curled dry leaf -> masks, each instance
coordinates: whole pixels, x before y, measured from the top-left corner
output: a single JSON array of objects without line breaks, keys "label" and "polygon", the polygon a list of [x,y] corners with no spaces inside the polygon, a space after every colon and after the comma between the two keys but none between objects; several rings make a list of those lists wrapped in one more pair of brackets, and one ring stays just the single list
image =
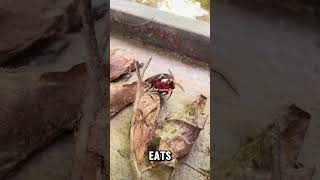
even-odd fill
[{"label": "curled dry leaf", "polygon": [[193,103],[188,105],[181,111],[170,114],[157,130],[155,138],[154,137],[153,142],[158,142],[158,150],[168,150],[172,152],[172,160],[163,162],[161,163],[175,168],[179,159],[187,155],[196,141],[199,135],[200,131],[204,128],[208,115],[204,113],[204,109],[206,104],[207,98],[201,94]]},{"label": "curled dry leaf", "polygon": [[136,72],[137,76],[137,82],[135,100],[133,109],[133,113],[130,131],[130,142],[131,150],[130,157],[133,164],[135,168],[137,175],[137,179],[142,179],[141,174],[142,170],[141,170],[144,166],[145,158],[144,160],[144,155],[151,140],[154,135],[160,113],[161,107],[161,99],[159,93],[144,92],[144,84],[141,78],[138,61],[134,63],[137,70]]},{"label": "curled dry leaf", "polygon": [[295,179],[311,179],[315,170],[304,168],[302,164],[297,161],[300,152],[303,145],[305,135],[309,126],[311,115],[295,105],[290,105],[283,114],[276,121],[276,122],[268,126],[259,136],[255,137],[249,142],[241,147],[239,151],[230,159],[226,161],[218,167],[219,176],[222,180],[227,177],[230,179],[241,177],[245,179],[254,179],[269,180],[272,174],[272,179],[294,180]]},{"label": "curled dry leaf", "polygon": [[135,82],[131,84],[115,83],[111,83],[110,86],[110,117],[112,118],[120,111],[126,107],[134,102],[135,98],[136,91],[137,85],[136,87],[136,82]]},{"label": "curled dry leaf", "polygon": [[134,130],[133,131],[133,142],[136,159],[139,166],[143,165],[145,161],[145,157],[144,156],[148,146],[150,142],[154,135],[156,129],[160,111],[160,96],[156,93],[151,93],[147,92],[142,95],[139,101],[138,106],[137,113],[135,113],[135,121],[133,125]]},{"label": "curled dry leaf", "polygon": [[[136,69],[134,65],[135,59],[135,58],[133,54],[123,50],[119,49],[112,49],[110,52],[110,81],[112,82],[125,75],[129,75],[128,74]],[[144,64],[139,64],[139,67],[142,67],[143,65]]]},{"label": "curled dry leaf", "polygon": [[[48,72],[46,68],[38,71],[32,71],[28,69],[0,69],[0,83],[9,85],[0,90],[0,124],[2,128],[0,130],[0,180],[4,177],[19,164],[34,152],[50,143],[59,136],[67,131],[71,131],[78,127],[79,121],[83,113],[81,107],[88,87],[82,85],[87,79],[87,68],[85,63],[81,63],[73,66],[68,71]],[[134,95],[137,87],[134,84],[128,85],[123,85],[110,86],[115,88],[115,96],[111,96],[111,111],[116,113],[118,111],[112,111],[112,108],[120,110],[134,101]],[[117,95],[120,89],[124,92]]]},{"label": "curled dry leaf", "polygon": [[119,112],[123,109],[132,104],[135,100],[135,96],[137,88],[137,82],[134,82],[130,84],[123,83],[117,82],[119,83],[111,83],[110,86],[110,117],[112,118]]},{"label": "curled dry leaf", "polygon": [[[273,166],[272,177],[279,177],[284,180],[296,180],[300,179],[307,180],[311,180],[314,174],[314,169],[303,168],[305,167],[302,163],[298,162],[298,158],[304,142],[304,139],[311,121],[311,116],[312,115],[293,104],[288,107],[287,112],[282,116],[283,121],[279,121],[279,125],[278,129],[280,141],[277,141],[280,148],[277,155],[274,153],[278,151],[273,151]],[[274,167],[280,167],[280,174]],[[277,148],[277,146],[273,145],[273,149]],[[278,165],[274,163],[278,161]],[[277,158],[274,157],[277,156]]]},{"label": "curled dry leaf", "polygon": [[84,64],[79,64],[64,72],[48,72],[42,69],[36,72],[30,69],[0,69],[0,83],[8,85],[0,89],[0,179],[6,179],[7,175],[35,152],[53,142],[55,139],[68,131],[73,131],[78,125],[83,113],[81,108],[86,92],[86,87],[82,84],[86,80],[87,76]]},{"label": "curled dry leaf", "polygon": [[311,115],[298,107],[295,105],[291,105],[288,109],[288,113],[283,116],[285,120],[282,125],[282,128],[280,129],[281,133],[282,144],[283,150],[282,152],[284,160],[286,165],[289,166],[293,167],[297,161],[299,155],[302,148],[305,136],[307,132],[307,130],[310,124],[310,121]]}]

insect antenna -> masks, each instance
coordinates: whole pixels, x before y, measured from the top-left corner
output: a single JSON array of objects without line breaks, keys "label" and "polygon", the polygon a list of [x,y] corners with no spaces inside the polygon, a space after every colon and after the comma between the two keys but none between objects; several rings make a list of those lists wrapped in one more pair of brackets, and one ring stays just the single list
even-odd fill
[{"label": "insect antenna", "polygon": [[182,91],[185,91],[183,87],[181,85],[176,82],[173,83],[178,86]]},{"label": "insect antenna", "polygon": [[143,70],[142,71],[142,79],[144,76],[145,72],[147,69],[152,59],[152,57],[150,57],[150,58],[146,64]]},{"label": "insect antenna", "polygon": [[173,91],[170,91],[170,94],[168,98],[167,99],[168,101],[169,99],[173,93]]},{"label": "insect antenna", "polygon": [[[183,87],[179,84],[177,82],[173,81],[174,83],[176,85],[183,91],[185,91]],[[174,81],[174,76],[170,69],[168,69],[169,72],[172,77],[172,78]]]},{"label": "insect antenna", "polygon": [[168,69],[169,73],[172,77],[174,80],[174,76],[173,73],[169,70],[171,69]]}]

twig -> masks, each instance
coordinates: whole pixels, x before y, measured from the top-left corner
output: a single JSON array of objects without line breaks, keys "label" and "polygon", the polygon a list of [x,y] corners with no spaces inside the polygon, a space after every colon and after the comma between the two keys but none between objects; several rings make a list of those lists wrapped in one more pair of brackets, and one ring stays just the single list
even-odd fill
[{"label": "twig", "polygon": [[95,23],[92,12],[92,0],[79,0],[78,8],[83,27],[84,37],[90,58],[89,57],[86,63],[88,71],[88,89],[90,94],[86,99],[85,107],[83,108],[85,117],[80,122],[79,130],[76,143],[75,161],[71,179],[74,180],[95,180],[108,179],[108,174],[106,172],[108,168],[104,157],[107,153],[106,145],[107,131],[107,124],[104,119],[107,119],[107,114],[104,113],[106,108],[107,103],[103,100],[107,99],[106,95],[108,91],[105,69],[105,63],[99,49],[94,26]]},{"label": "twig", "polygon": [[141,75],[143,79],[146,69],[147,70],[148,67],[152,59],[152,57],[150,57],[150,58],[146,64],[143,70],[142,71],[142,75]]},{"label": "twig", "polygon": [[202,175],[206,177],[208,176],[208,174],[202,171],[197,169],[186,163],[182,163],[185,165],[194,170]]},{"label": "twig", "polygon": [[218,71],[214,69],[211,69],[209,70],[216,74],[220,76],[228,85],[239,97],[240,95],[240,94],[235,87],[231,84],[230,80],[227,79],[223,74]]},{"label": "twig", "polygon": [[141,170],[141,174],[145,173],[145,172],[150,170],[159,165],[161,165],[161,163],[157,163],[157,164],[152,165],[145,168]]},{"label": "twig", "polygon": [[142,174],[138,166],[135,154],[134,147],[133,138],[134,140],[133,134],[134,136],[134,130],[136,117],[138,110],[138,104],[139,100],[142,95],[143,91],[143,84],[140,72],[139,62],[135,61],[135,65],[137,78],[137,89],[134,103],[133,108],[133,114],[131,123],[130,136],[130,145],[131,149],[130,158],[133,164],[137,174],[137,180],[139,180],[142,178]]},{"label": "twig", "polygon": [[275,123],[275,129],[274,127],[275,132],[273,140],[274,140],[273,144],[272,155],[273,156],[272,159],[273,163],[272,164],[272,170],[270,180],[281,180],[282,178],[282,169],[281,152],[281,139],[280,120],[277,120]]},{"label": "twig", "polygon": [[[136,70],[137,80],[138,87],[142,85],[143,84],[142,77],[140,73],[140,67],[138,62],[136,60],[135,62],[135,66]],[[140,99],[141,94],[139,93],[140,96],[139,97]]]}]

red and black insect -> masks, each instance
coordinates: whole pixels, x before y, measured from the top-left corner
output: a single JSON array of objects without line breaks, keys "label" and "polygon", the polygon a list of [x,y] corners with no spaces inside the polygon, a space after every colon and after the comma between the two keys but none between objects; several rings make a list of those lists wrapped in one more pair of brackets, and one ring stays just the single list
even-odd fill
[{"label": "red and black insect", "polygon": [[170,94],[168,98],[168,99],[170,98],[172,94],[174,89],[175,89],[175,85],[178,85],[183,91],[183,89],[179,84],[174,81],[174,77],[170,70],[169,71],[170,74],[162,73],[164,74],[158,74],[151,77],[145,80],[149,85],[149,86],[146,91],[153,92],[157,92],[161,94],[161,95],[165,95]]}]

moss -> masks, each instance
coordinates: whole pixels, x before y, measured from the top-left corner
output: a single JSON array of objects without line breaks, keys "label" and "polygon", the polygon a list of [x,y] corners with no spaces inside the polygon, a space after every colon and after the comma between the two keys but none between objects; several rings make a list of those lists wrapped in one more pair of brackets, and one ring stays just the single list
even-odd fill
[{"label": "moss", "polygon": [[202,8],[206,9],[206,10],[210,11],[210,0],[193,0],[193,2],[200,2]]}]

